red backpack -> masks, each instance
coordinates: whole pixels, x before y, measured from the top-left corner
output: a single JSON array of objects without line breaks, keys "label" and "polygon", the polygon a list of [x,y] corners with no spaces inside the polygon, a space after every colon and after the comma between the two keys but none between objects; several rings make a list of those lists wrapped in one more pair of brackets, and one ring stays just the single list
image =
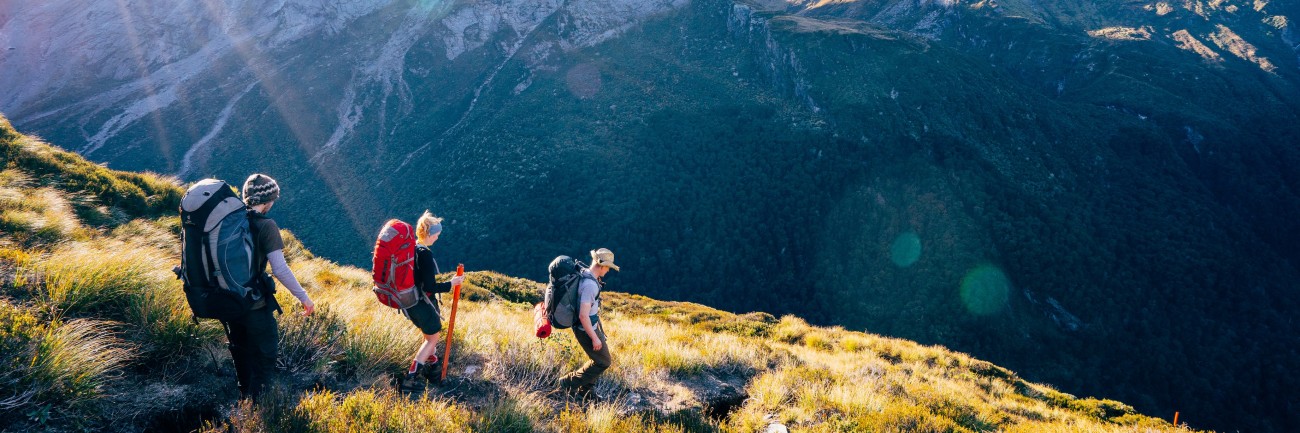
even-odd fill
[{"label": "red backpack", "polygon": [[381,303],[390,307],[400,309],[410,308],[419,302],[418,290],[414,282],[414,265],[416,249],[415,229],[409,224],[393,218],[387,222],[381,230],[375,245],[373,256],[373,268],[374,292]]}]

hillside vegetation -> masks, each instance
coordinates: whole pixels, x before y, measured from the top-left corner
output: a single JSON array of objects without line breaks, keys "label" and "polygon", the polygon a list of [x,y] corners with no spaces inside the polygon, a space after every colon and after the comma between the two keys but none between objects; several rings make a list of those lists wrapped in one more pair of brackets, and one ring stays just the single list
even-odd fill
[{"label": "hillside vegetation", "polygon": [[943,348],[833,327],[815,327],[794,316],[776,318],[763,312],[737,315],[690,303],[666,302],[617,292],[605,295],[615,366],[598,384],[595,399],[584,401],[547,396],[558,376],[586,360],[572,338],[561,332],[546,341],[532,337],[531,303],[538,301],[541,284],[490,272],[470,272],[458,316],[449,381],[420,395],[406,396],[394,392],[390,376],[401,369],[420,339],[405,318],[372,300],[368,271],[317,258],[286,231],[290,264],[320,308],[308,318],[294,309],[281,316],[281,366],[284,378],[263,406],[237,402],[232,366],[217,322],[192,322],[178,282],[168,271],[178,259],[178,220],[172,215],[182,191],[170,178],[108,170],[16,131],[0,117],[0,391],[0,431],[219,431],[264,432],[433,431],[595,431],[764,431],[776,423],[798,431],[1015,432],[1155,432],[1191,430],[1137,413],[1122,402],[1070,396],[1043,384],[1027,382],[1004,368]]}]

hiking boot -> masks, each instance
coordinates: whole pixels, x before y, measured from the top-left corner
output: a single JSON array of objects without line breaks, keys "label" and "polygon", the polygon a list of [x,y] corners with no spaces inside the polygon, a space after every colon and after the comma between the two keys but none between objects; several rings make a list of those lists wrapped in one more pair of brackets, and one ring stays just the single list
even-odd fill
[{"label": "hiking boot", "polygon": [[420,366],[418,372],[424,379],[430,383],[441,383],[441,365],[439,360],[435,359]]},{"label": "hiking boot", "polygon": [[547,397],[558,399],[564,399],[569,397],[575,388],[572,382],[569,378],[562,378],[554,389],[544,395]]},{"label": "hiking boot", "polygon": [[597,398],[592,385],[585,385],[574,388],[572,394],[578,401],[586,402],[595,401]]},{"label": "hiking boot", "polygon": [[405,373],[399,382],[399,390],[403,392],[412,393],[424,392],[426,381],[418,372]]}]

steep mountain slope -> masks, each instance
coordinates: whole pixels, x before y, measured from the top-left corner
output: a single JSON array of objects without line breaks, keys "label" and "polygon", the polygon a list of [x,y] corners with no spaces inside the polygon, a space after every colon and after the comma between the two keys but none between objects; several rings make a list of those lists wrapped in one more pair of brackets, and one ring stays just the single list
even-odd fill
[{"label": "steep mountain slope", "polygon": [[319,305],[314,316],[281,315],[281,367],[285,378],[259,407],[236,401],[230,364],[215,322],[192,323],[178,284],[166,267],[178,260],[177,217],[160,215],[178,204],[179,187],[155,176],[107,170],[33,138],[19,135],[0,117],[0,349],[0,431],[240,431],[259,432],[430,431],[547,432],[760,431],[786,427],[800,431],[1031,432],[1190,432],[1111,400],[1078,399],[987,362],[938,347],[845,330],[812,326],[792,315],[777,319],[765,313],[736,315],[693,304],[661,301],[620,293],[605,293],[606,321],[619,362],[598,382],[596,402],[545,395],[559,374],[578,365],[582,355],[567,335],[537,341],[531,334],[531,302],[537,302],[541,284],[488,272],[471,272],[461,304],[448,383],[410,398],[395,393],[387,376],[400,369],[419,338],[402,316],[373,301],[368,272],[315,257],[287,232],[289,263]]},{"label": "steep mountain slope", "polygon": [[441,258],[535,278],[554,254],[607,245],[633,265],[616,279],[646,295],[705,302],[734,311],[762,310],[955,347],[1079,393],[1121,398],[1150,413],[1192,412],[1212,427],[1264,431],[1296,430],[1295,355],[1300,223],[1297,84],[1292,4],[1277,2],[774,2],[597,0],[565,2],[238,2],[220,6],[118,6],[116,2],[0,6],[2,70],[1,108],[21,126],[117,167],[238,180],[253,170],[271,172],[287,187],[280,216],[323,256],[363,264],[375,228],[385,219],[431,209],[450,218]]}]

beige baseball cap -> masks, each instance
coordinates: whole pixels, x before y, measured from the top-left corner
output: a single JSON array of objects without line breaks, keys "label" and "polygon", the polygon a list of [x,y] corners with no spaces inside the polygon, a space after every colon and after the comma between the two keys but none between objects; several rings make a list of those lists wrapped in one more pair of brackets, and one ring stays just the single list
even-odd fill
[{"label": "beige baseball cap", "polygon": [[611,250],[605,248],[601,248],[596,250],[592,250],[590,253],[593,261],[593,265],[601,265],[609,267],[615,271],[619,271],[619,267],[614,264],[614,255]]}]

